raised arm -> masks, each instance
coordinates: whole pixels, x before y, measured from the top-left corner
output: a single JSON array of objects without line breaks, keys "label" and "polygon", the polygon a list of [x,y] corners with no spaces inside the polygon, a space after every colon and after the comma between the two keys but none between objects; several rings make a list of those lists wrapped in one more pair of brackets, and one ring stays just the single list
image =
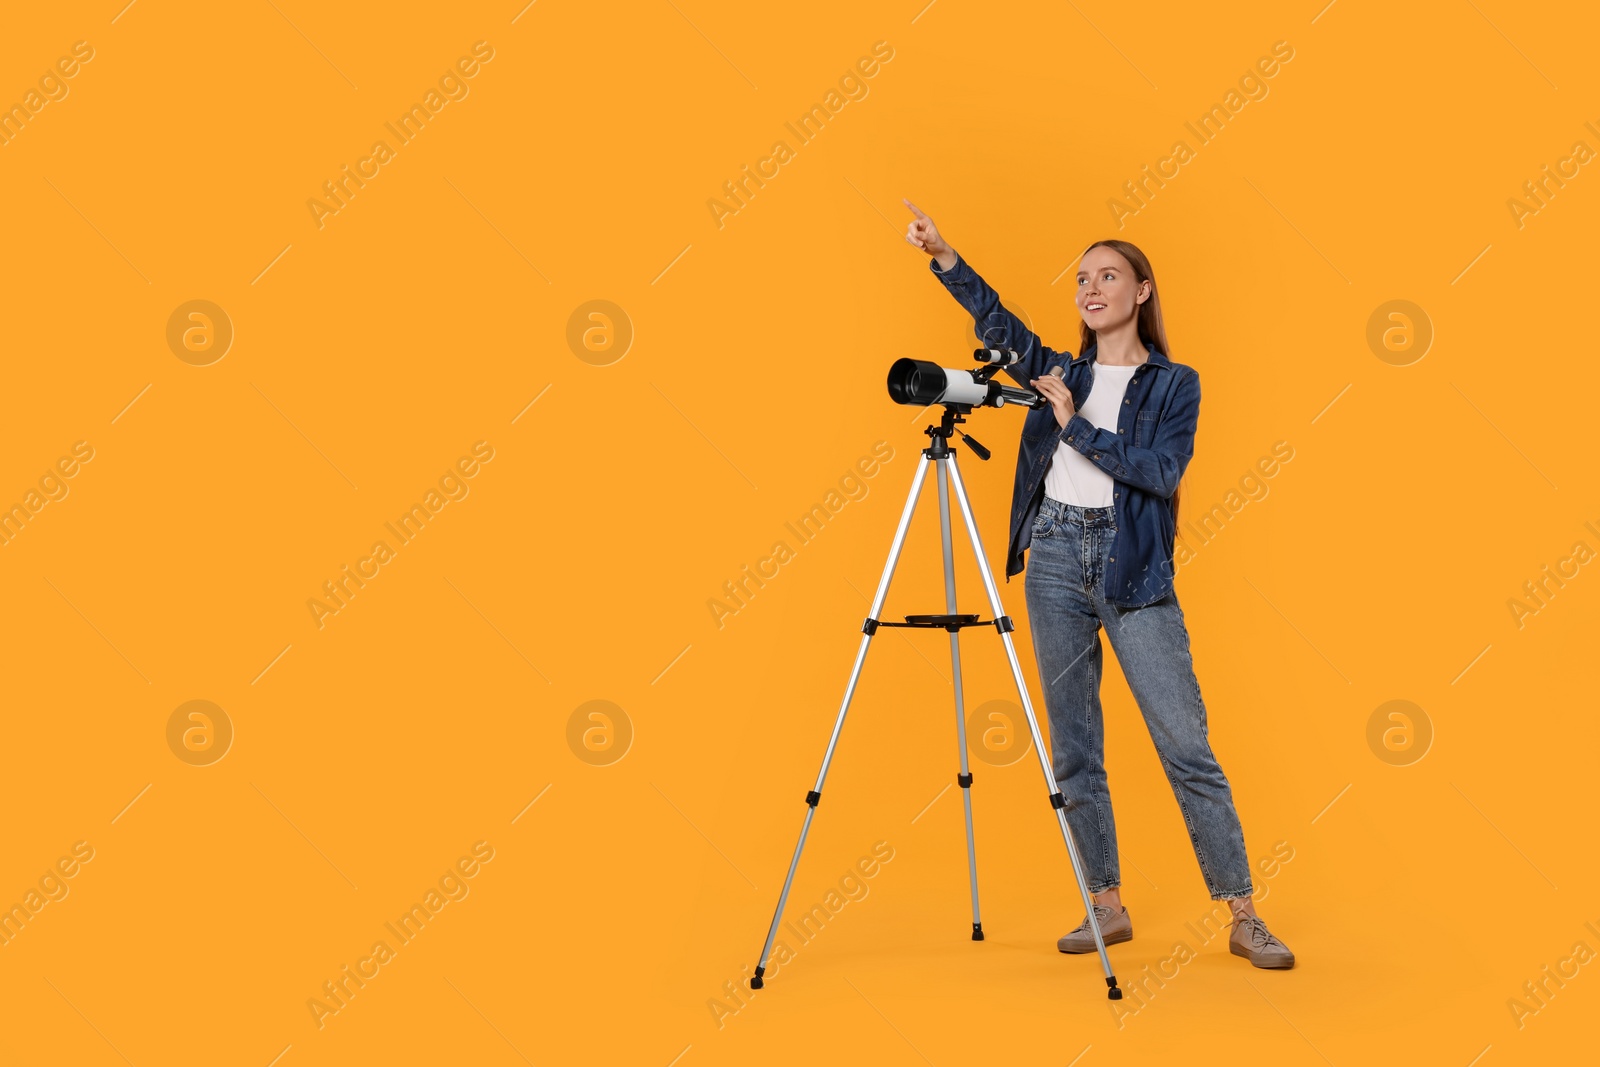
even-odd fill
[{"label": "raised arm", "polygon": [[1044,374],[1046,366],[1059,355],[1049,348],[1014,314],[1002,304],[998,295],[943,239],[933,221],[908,200],[903,201],[915,216],[908,226],[906,241],[933,256],[928,267],[959,303],[973,316],[975,337],[986,347],[1012,348],[1020,354],[1018,362],[1003,369],[1020,385],[1029,388],[1032,380]]}]

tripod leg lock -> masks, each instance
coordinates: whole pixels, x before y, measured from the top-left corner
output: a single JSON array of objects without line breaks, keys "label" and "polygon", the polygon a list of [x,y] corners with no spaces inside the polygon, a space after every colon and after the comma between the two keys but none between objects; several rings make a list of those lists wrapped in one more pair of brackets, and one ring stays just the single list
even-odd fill
[{"label": "tripod leg lock", "polygon": [[874,635],[880,624],[878,620],[869,617],[864,622],[862,626],[862,632],[870,636]]},{"label": "tripod leg lock", "polygon": [[1066,803],[1063,795],[1058,791],[1050,795],[1050,802],[1052,807],[1059,810],[1065,808]]},{"label": "tripod leg lock", "polygon": [[1002,634],[1013,632],[1015,627],[1011,618],[1009,615],[1003,615],[993,620],[998,632]]},{"label": "tripod leg lock", "polygon": [[819,791],[813,789],[808,792],[805,799],[807,804],[812,808],[816,808],[819,804],[821,795]]},{"label": "tripod leg lock", "polygon": [[958,783],[961,788],[970,788],[973,781],[973,775],[970,773],[962,773],[958,775]]}]

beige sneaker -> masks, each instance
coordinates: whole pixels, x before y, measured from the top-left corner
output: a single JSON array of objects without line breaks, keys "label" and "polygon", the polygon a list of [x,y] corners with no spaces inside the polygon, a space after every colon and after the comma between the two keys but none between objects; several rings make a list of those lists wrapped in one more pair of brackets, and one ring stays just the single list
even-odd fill
[{"label": "beige sneaker", "polygon": [[[1093,907],[1103,943],[1107,946],[1132,940],[1131,918],[1125,906],[1116,911],[1108,906],[1095,903]],[[1058,949],[1065,953],[1081,953],[1097,951],[1087,914],[1078,927],[1058,940]]]},{"label": "beige sneaker", "polygon": [[1232,954],[1247,957],[1255,967],[1286,969],[1294,967],[1295,957],[1286,945],[1269,932],[1264,922],[1258,916],[1244,916],[1235,920],[1228,948]]}]

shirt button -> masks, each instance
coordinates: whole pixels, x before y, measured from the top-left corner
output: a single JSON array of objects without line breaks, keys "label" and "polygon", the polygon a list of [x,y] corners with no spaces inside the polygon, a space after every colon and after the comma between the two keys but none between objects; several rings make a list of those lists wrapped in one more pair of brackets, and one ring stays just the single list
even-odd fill
[{"label": "shirt button", "polygon": [[1115,562],[1115,557],[1110,557],[1108,562]]},{"label": "shirt button", "polygon": [[1125,433],[1125,429],[1119,429],[1118,431],[1120,435],[1121,434]]},{"label": "shirt button", "polygon": [[1125,405],[1131,403],[1131,399],[1125,399],[1124,402]]},{"label": "shirt button", "polygon": [[1069,435],[1066,439],[1070,442],[1074,440],[1073,436]]}]

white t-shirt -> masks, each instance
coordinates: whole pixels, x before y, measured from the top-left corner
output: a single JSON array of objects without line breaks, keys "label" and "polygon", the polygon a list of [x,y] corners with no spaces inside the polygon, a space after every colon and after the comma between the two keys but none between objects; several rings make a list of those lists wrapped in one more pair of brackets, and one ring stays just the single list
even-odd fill
[{"label": "white t-shirt", "polygon": [[[1045,494],[1053,500],[1086,507],[1107,507],[1113,504],[1113,478],[1068,444],[1063,435],[1045,475]],[[1115,432],[1127,384],[1142,363],[1125,366],[1109,365],[1097,361],[1092,365],[1093,381],[1088,396],[1079,413],[1095,426]]]}]

